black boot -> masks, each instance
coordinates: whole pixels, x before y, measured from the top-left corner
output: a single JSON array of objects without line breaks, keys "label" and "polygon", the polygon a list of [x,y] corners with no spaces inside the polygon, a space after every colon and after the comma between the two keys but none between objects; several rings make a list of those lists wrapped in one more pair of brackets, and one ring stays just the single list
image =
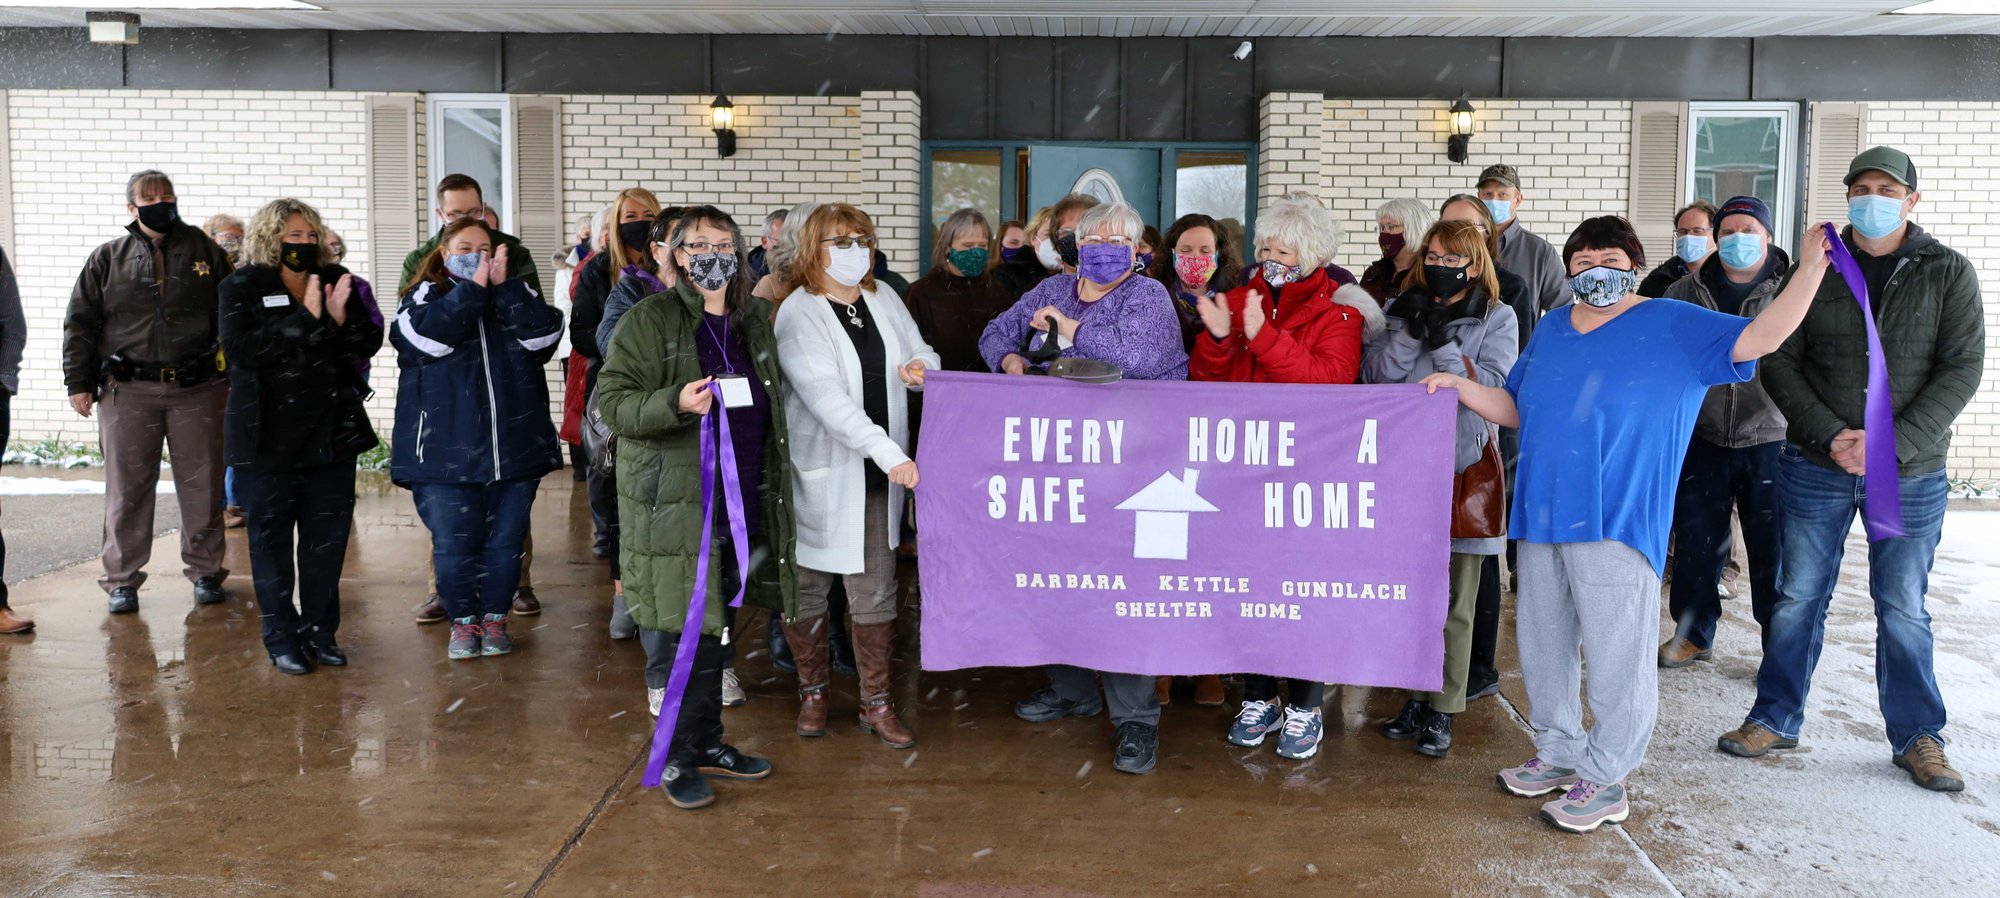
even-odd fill
[{"label": "black boot", "polygon": [[767,641],[773,666],[779,671],[793,673],[797,671],[797,666],[784,634],[781,612],[772,612],[769,616],[767,626]]},{"label": "black boot", "polygon": [[1452,743],[1453,714],[1433,711],[1420,734],[1415,748],[1418,753],[1434,758],[1444,759],[1449,753]]},{"label": "black boot", "polygon": [[1423,729],[1431,714],[1427,701],[1412,699],[1407,701],[1398,715],[1382,725],[1381,731],[1384,736],[1393,740],[1406,740],[1416,737]]}]

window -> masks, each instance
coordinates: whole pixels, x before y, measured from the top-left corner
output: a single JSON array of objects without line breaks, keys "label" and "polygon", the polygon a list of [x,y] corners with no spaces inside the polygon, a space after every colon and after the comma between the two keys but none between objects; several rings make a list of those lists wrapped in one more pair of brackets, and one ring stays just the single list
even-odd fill
[{"label": "window", "polygon": [[497,215],[502,230],[513,230],[513,199],[510,188],[513,174],[511,109],[507,97],[492,95],[432,95],[427,98],[430,187],[447,174],[458,173],[470,176],[479,182],[484,202]]},{"label": "window", "polygon": [[1181,150],[1175,153],[1175,217],[1198,213],[1215,218],[1233,231],[1248,247],[1247,220],[1249,159],[1246,152],[1235,151]]},{"label": "window", "polygon": [[1686,200],[1704,199],[1718,204],[1737,195],[1753,195],[1765,201],[1773,213],[1774,244],[1792,246],[1798,174],[1796,118],[1798,107],[1790,103],[1696,103],[1689,106],[1688,179],[1683,190]]},{"label": "window", "polygon": [[933,231],[958,210],[966,208],[976,209],[985,214],[991,224],[997,227],[1002,218],[1001,149],[936,149],[931,154],[932,169],[930,183],[930,226]]}]

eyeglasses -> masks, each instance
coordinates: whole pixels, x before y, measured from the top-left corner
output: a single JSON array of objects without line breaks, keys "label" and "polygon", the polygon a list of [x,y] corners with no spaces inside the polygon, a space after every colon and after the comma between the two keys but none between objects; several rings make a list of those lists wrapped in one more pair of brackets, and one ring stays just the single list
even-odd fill
[{"label": "eyeglasses", "polygon": [[1079,245],[1110,245],[1122,247],[1129,247],[1134,245],[1134,241],[1130,238],[1122,235],[1105,236],[1095,235],[1088,235],[1078,238]]},{"label": "eyeglasses", "polygon": [[483,218],[485,211],[485,207],[481,206],[462,212],[456,212],[448,211],[444,212],[444,216],[447,222],[455,222],[467,218],[479,217]]},{"label": "eyeglasses", "polygon": [[1712,236],[1714,232],[1711,228],[1705,227],[1697,227],[1695,228],[1676,228],[1673,233],[1676,237],[1699,236]]},{"label": "eyeglasses", "polygon": [[865,248],[872,248],[875,244],[875,238],[870,235],[844,235],[830,238],[825,238],[819,241],[823,244],[828,244],[838,249],[849,249],[858,245]]},{"label": "eyeglasses", "polygon": [[712,252],[729,253],[734,253],[736,249],[735,243],[722,243],[693,242],[683,244],[681,248],[692,254],[704,254]]},{"label": "eyeglasses", "polygon": [[1453,254],[1441,254],[1427,252],[1423,259],[1423,264],[1455,268],[1466,267],[1472,261],[1469,257]]}]

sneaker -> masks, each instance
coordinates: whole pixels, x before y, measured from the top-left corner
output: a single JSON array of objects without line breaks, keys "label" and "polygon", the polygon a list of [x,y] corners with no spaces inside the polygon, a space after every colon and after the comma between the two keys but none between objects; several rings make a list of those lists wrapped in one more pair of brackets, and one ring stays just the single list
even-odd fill
[{"label": "sneaker", "polygon": [[1424,728],[1431,714],[1428,703],[1422,700],[1412,699],[1407,701],[1397,716],[1382,724],[1381,731],[1386,738],[1399,741],[1415,738]]},{"label": "sneaker", "polygon": [[1760,757],[1773,750],[1798,748],[1799,744],[1796,739],[1785,737],[1755,722],[1747,720],[1736,729],[1718,738],[1717,746],[1720,751],[1743,758],[1753,758]]},{"label": "sneaker", "polygon": [[447,617],[441,603],[441,597],[436,593],[430,593],[426,600],[414,609],[415,618],[418,623],[432,623],[444,621]]},{"label": "sneaker", "polygon": [[1137,722],[1126,722],[1117,728],[1117,741],[1114,751],[1114,768],[1121,772],[1139,775],[1150,773],[1156,765],[1158,732],[1156,727]]},{"label": "sneaker", "polygon": [[1442,712],[1432,712],[1418,737],[1415,749],[1417,753],[1436,759],[1442,759],[1448,756],[1453,743],[1453,714]]},{"label": "sneaker", "polygon": [[487,656],[503,655],[511,652],[512,644],[507,628],[508,618],[507,614],[489,614],[484,616],[481,650],[481,654]]},{"label": "sneaker", "polygon": [[1712,657],[1712,650],[1697,646],[1685,637],[1677,637],[1661,645],[1658,654],[1658,664],[1660,668],[1675,669],[1685,667],[1697,661],[1709,661]]},{"label": "sneaker", "polygon": [[1258,747],[1278,724],[1281,709],[1276,701],[1258,701],[1244,700],[1238,715],[1226,736],[1227,742],[1242,747]]},{"label": "sneaker", "polygon": [[222,581],[220,577],[212,576],[197,578],[193,585],[193,597],[196,604],[201,605],[207,605],[220,603],[226,600],[227,596],[222,586]]},{"label": "sneaker", "polygon": [[721,690],[723,707],[737,707],[746,704],[747,697],[736,671],[732,668],[725,668],[723,672]]},{"label": "sneaker", "polygon": [[1467,700],[1471,701],[1495,695],[1499,692],[1499,683],[1497,678],[1471,684],[1468,688]]},{"label": "sneaker", "polygon": [[652,717],[658,718],[661,712],[664,700],[665,688],[649,688],[647,689],[649,710]]},{"label": "sneaker", "polygon": [[1606,823],[1620,823],[1628,818],[1630,810],[1623,784],[1600,784],[1588,781],[1578,781],[1563,797],[1544,804],[1540,811],[1541,818],[1557,828],[1576,833],[1588,833]]},{"label": "sneaker", "polygon": [[1893,757],[1893,763],[1909,773],[1913,782],[1928,790],[1944,792],[1961,792],[1964,788],[1963,776],[1951,767],[1940,742],[1934,737],[1926,735],[1918,738],[1906,752]]},{"label": "sneaker", "polygon": [[1318,708],[1304,709],[1287,708],[1284,713],[1284,724],[1276,751],[1279,757],[1292,760],[1304,760],[1313,757],[1319,749],[1323,730],[1322,711]]},{"label": "sneaker", "polygon": [[1070,701],[1059,698],[1052,687],[1045,687],[1016,704],[1015,713],[1019,718],[1029,722],[1048,722],[1067,717],[1090,717],[1102,712],[1103,702],[1101,696],[1093,695],[1081,701]]},{"label": "sneaker", "polygon": [[701,773],[694,769],[668,765],[663,775],[662,787],[668,799],[675,807],[683,809],[696,809],[708,806],[715,801],[714,791]]},{"label": "sneaker", "polygon": [[452,620],[447,652],[449,659],[460,660],[480,657],[482,650],[482,640],[484,628],[477,615]]},{"label": "sneaker", "polygon": [[1536,756],[1520,766],[1501,771],[1497,777],[1499,784],[1512,794],[1522,797],[1536,797],[1553,792],[1566,790],[1581,781],[1574,769],[1549,765]]},{"label": "sneaker", "polygon": [[766,778],[772,773],[773,765],[763,757],[744,753],[732,746],[724,744],[713,749],[697,752],[698,771],[705,776],[742,780],[753,780]]}]

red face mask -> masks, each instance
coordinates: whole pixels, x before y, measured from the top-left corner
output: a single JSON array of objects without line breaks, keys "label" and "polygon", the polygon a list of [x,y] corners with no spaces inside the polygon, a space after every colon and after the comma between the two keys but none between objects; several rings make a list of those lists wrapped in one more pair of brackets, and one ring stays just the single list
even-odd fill
[{"label": "red face mask", "polygon": [[1378,233],[1378,244],[1383,252],[1385,258],[1393,258],[1400,254],[1405,246],[1405,235],[1401,234]]},{"label": "red face mask", "polygon": [[1205,286],[1217,269],[1217,257],[1213,254],[1186,255],[1175,253],[1175,272],[1183,285],[1198,287]]}]

